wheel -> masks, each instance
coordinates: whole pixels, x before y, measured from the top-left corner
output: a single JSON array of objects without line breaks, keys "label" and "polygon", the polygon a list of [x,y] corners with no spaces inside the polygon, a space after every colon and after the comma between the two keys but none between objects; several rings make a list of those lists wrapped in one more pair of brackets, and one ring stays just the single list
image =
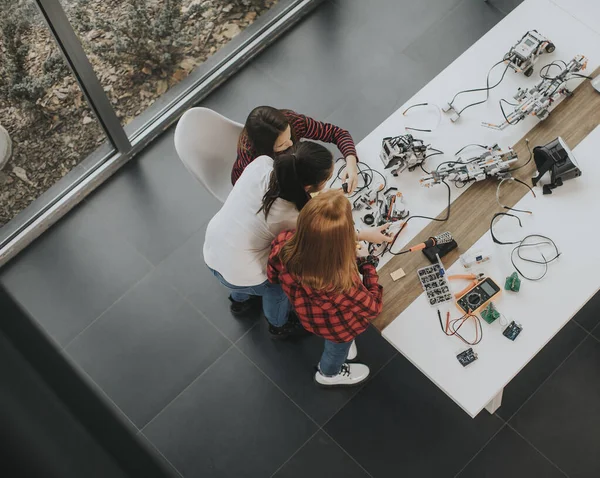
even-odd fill
[{"label": "wheel", "polygon": [[548,53],[553,53],[551,52],[555,51],[555,45],[552,43],[548,43],[548,45],[546,45],[545,50]]},{"label": "wheel", "polygon": [[524,75],[527,77],[530,77],[533,73],[533,67],[530,67],[524,71]]}]

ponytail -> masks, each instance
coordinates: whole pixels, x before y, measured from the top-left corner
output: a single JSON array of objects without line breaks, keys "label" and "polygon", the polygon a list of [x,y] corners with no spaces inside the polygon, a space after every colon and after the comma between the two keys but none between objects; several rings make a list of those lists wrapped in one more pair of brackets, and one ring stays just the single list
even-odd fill
[{"label": "ponytail", "polygon": [[316,143],[308,141],[298,143],[286,152],[277,156],[274,161],[274,169],[271,175],[268,189],[263,198],[262,205],[258,212],[264,211],[266,219],[270,210],[276,199],[280,198],[293,203],[298,211],[302,210],[310,198],[305,187],[317,187],[329,178],[333,164],[333,156],[326,148]]}]

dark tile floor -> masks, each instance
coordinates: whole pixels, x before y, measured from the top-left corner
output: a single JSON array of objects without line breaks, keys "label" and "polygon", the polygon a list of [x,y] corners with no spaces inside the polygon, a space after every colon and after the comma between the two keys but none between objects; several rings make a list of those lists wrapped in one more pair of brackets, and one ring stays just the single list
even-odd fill
[{"label": "dark tile floor", "polygon": [[[506,388],[503,405],[495,416],[484,412],[473,421],[371,329],[358,342],[360,357],[373,368],[373,377],[362,389],[330,391],[317,390],[311,378],[322,344],[315,338],[293,343],[270,342],[260,320],[238,321],[229,314],[227,295],[202,263],[204,228],[219,204],[186,172],[175,154],[171,129],[0,272],[0,281],[34,317],[83,374],[173,469],[175,477],[419,477],[568,477],[591,478],[600,476],[600,296],[594,297]],[[521,0],[357,0],[329,0],[202,103],[240,122],[251,108],[260,103],[292,108],[348,128],[358,141],[516,6]]]}]

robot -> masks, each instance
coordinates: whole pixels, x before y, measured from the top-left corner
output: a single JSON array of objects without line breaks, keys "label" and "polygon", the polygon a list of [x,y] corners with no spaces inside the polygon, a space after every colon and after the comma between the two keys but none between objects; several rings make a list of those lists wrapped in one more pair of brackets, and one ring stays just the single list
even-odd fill
[{"label": "robot", "polygon": [[[504,74],[509,67],[518,73],[522,72],[526,77],[530,77],[533,73],[533,66],[544,52],[551,53],[555,50],[555,46],[547,38],[540,34],[535,30],[530,30],[505,54],[502,61],[495,64],[489,71],[487,75],[487,87],[468,90],[459,91],[450,102],[442,106],[441,110],[449,115],[450,120],[454,123],[458,121],[463,111],[470,107],[485,103],[489,97],[490,90],[496,87],[504,79]],[[457,97],[461,94],[479,91],[486,91],[486,99],[466,106],[461,109],[457,108],[454,104]],[[492,71],[495,67],[503,62],[507,67],[499,81],[491,87],[489,84],[489,78]]]},{"label": "robot", "polygon": [[395,168],[390,171],[393,176],[398,176],[398,174],[406,169],[412,171],[426,160],[429,145],[425,145],[423,141],[415,138],[410,134],[393,137],[387,137],[382,140],[382,149],[380,153],[380,158],[382,161],[385,169]]},{"label": "robot", "polygon": [[391,222],[401,221],[406,218],[409,214],[403,201],[403,195],[394,186],[381,193],[382,187],[377,190],[371,190],[363,192],[353,201],[353,210],[358,211],[368,211],[362,217],[363,223],[369,226],[379,226]]},{"label": "robot", "polygon": [[431,187],[442,182],[447,180],[452,181],[456,184],[463,185],[469,182],[476,181],[481,181],[491,177],[499,179],[505,179],[510,177],[510,165],[518,161],[517,155],[511,148],[507,151],[502,151],[498,145],[494,145],[478,156],[464,160],[460,157],[455,161],[443,163],[435,170],[431,172],[430,176],[425,177],[420,180],[421,185],[425,187]]},{"label": "robot", "polygon": [[547,118],[551,108],[560,98],[573,96],[573,92],[565,87],[566,81],[576,74],[587,67],[587,58],[582,55],[577,55],[571,60],[559,74],[554,77],[548,77],[541,80],[538,84],[531,88],[519,89],[514,97],[517,103],[514,107],[514,111],[508,114],[504,114],[505,120],[502,124],[482,123],[482,125],[493,129],[502,130],[509,125],[513,125],[524,119],[527,115],[534,115],[541,121]]},{"label": "robot", "polygon": [[555,45],[542,35],[535,30],[530,30],[514,45],[504,57],[504,62],[517,73],[522,72],[526,77],[530,77],[533,73],[533,66],[544,52],[551,53],[555,50]]}]

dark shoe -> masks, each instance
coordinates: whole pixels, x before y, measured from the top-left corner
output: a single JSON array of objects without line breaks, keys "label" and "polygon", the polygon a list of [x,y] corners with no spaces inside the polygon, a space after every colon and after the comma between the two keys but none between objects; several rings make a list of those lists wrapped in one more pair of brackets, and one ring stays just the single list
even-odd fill
[{"label": "dark shoe", "polygon": [[280,327],[276,327],[270,324],[269,325],[269,332],[272,339],[277,340],[284,340],[290,338],[296,338],[305,336],[310,335],[310,332],[303,328],[297,317],[292,312],[287,323]]},{"label": "dark shoe", "polygon": [[262,297],[258,296],[252,296],[247,300],[242,302],[234,301],[230,295],[229,299],[231,303],[230,308],[233,315],[237,317],[246,317],[255,312],[261,309],[262,302]]}]

